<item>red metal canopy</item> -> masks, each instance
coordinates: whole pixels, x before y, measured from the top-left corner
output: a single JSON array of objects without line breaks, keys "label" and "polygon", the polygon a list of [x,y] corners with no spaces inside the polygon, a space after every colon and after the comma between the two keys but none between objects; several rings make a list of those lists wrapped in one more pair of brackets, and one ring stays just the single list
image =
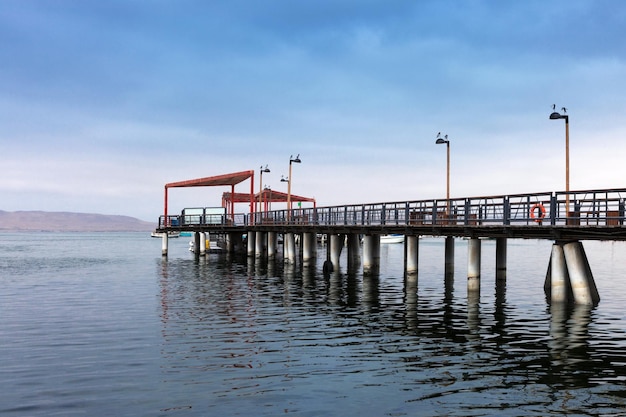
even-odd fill
[{"label": "red metal canopy", "polygon": [[[254,171],[252,170],[214,176],[169,183],[165,184],[164,211],[164,218],[167,226],[168,218],[168,188],[192,187],[213,186],[231,186],[231,193],[234,194],[234,186],[250,178],[251,179],[250,190],[250,194],[245,194],[250,204],[250,213],[253,213],[254,209]],[[234,214],[234,200],[230,205],[229,213],[232,217]]]},{"label": "red metal canopy", "polygon": [[[195,179],[173,182],[165,184],[165,196],[164,217],[167,226],[168,218],[168,188],[195,187],[218,186],[230,186],[232,191],[223,193],[222,202],[222,206],[227,207],[227,212],[232,218],[234,215],[234,204],[249,202],[251,215],[255,210],[255,202],[261,202],[266,206],[273,202],[288,202],[289,198],[293,202],[311,202],[316,205],[315,199],[291,194],[290,196],[285,193],[269,189],[265,189],[260,193],[254,193],[254,170],[238,172]],[[250,193],[235,193],[234,186],[246,180],[251,178]]]},{"label": "red metal canopy", "polygon": [[233,173],[201,178],[176,182],[169,183],[165,185],[165,188],[184,187],[211,186],[228,186],[226,185],[234,186],[248,179],[254,177],[254,171],[251,170]]},{"label": "red metal canopy", "polygon": [[[254,201],[259,202],[265,202],[269,203],[276,202],[288,202],[288,195],[289,194],[269,189],[265,189],[262,194],[256,193],[254,196]],[[222,197],[224,201],[239,203],[249,201],[249,194],[243,193],[234,193],[224,192]],[[292,202],[312,202],[315,206],[316,201],[315,199],[291,194],[290,198]]]}]

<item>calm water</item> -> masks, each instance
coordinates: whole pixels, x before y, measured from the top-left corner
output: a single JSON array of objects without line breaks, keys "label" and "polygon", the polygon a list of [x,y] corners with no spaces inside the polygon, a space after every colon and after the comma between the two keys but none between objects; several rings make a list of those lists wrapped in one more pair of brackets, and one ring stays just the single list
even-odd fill
[{"label": "calm water", "polygon": [[280,261],[269,265],[213,255],[197,262],[188,250],[188,238],[170,239],[170,257],[160,258],[160,241],[143,234],[32,234],[0,234],[0,415],[5,416],[370,416],[541,416],[626,415],[626,243],[584,242],[602,300],[598,307],[550,311],[542,291],[551,242],[509,240],[507,288],[495,289],[495,243],[484,241],[481,292],[479,298],[466,293],[466,241],[456,242],[456,273],[453,282],[443,280],[443,239],[423,239],[420,243],[419,279],[403,283],[402,245],[383,245],[380,276],[336,274],[324,278],[320,260],[316,268],[285,267]]}]

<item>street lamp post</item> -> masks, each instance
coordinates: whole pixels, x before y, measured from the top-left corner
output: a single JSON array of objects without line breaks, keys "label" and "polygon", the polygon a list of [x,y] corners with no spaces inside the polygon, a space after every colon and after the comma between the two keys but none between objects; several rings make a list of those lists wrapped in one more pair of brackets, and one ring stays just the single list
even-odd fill
[{"label": "street lamp post", "polygon": [[[569,117],[566,113],[567,110],[564,106],[561,110],[562,110],[564,114],[554,111],[549,115],[550,120],[565,119],[565,159],[566,159],[565,163],[566,189],[566,218],[568,218],[570,213],[569,176]],[[553,110],[557,107],[553,104]]]},{"label": "street lamp post", "polygon": [[267,165],[266,165],[264,169],[262,165],[260,168],[259,193],[259,215],[262,210],[262,206],[261,199],[263,194],[263,190],[262,186],[263,182],[262,181],[263,173],[267,173],[271,172]]},{"label": "street lamp post", "polygon": [[446,217],[449,217],[451,211],[450,202],[450,142],[448,139],[448,135],[446,135],[442,138],[439,133],[436,140],[435,144],[446,144],[447,150],[447,165],[446,188],[446,194],[447,204]]},{"label": "street lamp post", "polygon": [[291,195],[292,173],[292,163],[301,163],[301,161],[298,154],[295,159],[291,154],[289,162],[289,172],[287,181],[288,185],[287,205],[288,211],[288,219],[290,219],[291,215]]}]

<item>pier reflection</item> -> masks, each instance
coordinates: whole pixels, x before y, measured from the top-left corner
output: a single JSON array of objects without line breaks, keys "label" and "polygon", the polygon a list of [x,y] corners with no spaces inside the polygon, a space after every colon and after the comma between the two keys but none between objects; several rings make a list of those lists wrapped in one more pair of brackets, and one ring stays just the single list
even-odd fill
[{"label": "pier reflection", "polygon": [[[165,359],[169,363],[166,367],[197,364],[205,361],[214,362],[202,348],[184,344],[176,338],[187,338],[186,332],[196,332],[200,341],[218,336],[204,334],[208,329],[223,334],[223,345],[248,359],[236,363],[255,366],[253,355],[258,355],[273,337],[306,340],[306,344],[362,345],[364,350],[381,349],[392,361],[399,356],[406,372],[417,366],[421,371],[453,362],[460,381],[472,381],[482,377],[500,375],[506,388],[538,383],[551,387],[584,387],[597,384],[605,377],[626,380],[626,372],[621,367],[626,351],[626,337],[597,344],[598,333],[591,335],[594,308],[583,305],[552,305],[545,311],[534,311],[508,303],[506,280],[495,279],[495,292],[481,301],[481,291],[455,292],[455,278],[451,275],[412,274],[403,276],[334,272],[323,275],[321,264],[316,267],[282,263],[280,259],[260,262],[255,259],[234,260],[211,257],[204,261],[160,259],[158,266]],[[287,345],[279,343],[274,348],[278,355]],[[466,363],[456,358],[473,358],[477,363]],[[288,348],[293,356],[294,342]]]}]

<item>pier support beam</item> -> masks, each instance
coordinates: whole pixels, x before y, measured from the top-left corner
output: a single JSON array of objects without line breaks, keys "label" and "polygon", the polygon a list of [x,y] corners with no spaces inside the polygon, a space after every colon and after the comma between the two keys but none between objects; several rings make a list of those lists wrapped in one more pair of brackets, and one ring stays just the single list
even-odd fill
[{"label": "pier support beam", "polygon": [[478,238],[470,238],[468,241],[468,291],[480,291],[481,262],[481,240]]},{"label": "pier support beam", "polygon": [[231,254],[236,253],[243,253],[243,237],[241,233],[230,232],[227,234],[226,247],[227,253]]},{"label": "pier support beam", "polygon": [[415,236],[407,235],[405,238],[405,245],[406,273],[414,275],[418,273],[419,244],[419,236]]},{"label": "pier support beam", "polygon": [[344,242],[346,236],[342,234],[332,234],[328,237],[330,237],[330,246],[329,244],[330,251],[330,260],[332,264],[334,271],[339,271],[340,263],[340,257]]},{"label": "pier support beam", "polygon": [[311,232],[306,232],[308,233],[303,233],[302,237],[303,259],[303,263],[306,267],[315,259],[317,255],[316,234]]},{"label": "pier support beam", "polygon": [[600,299],[597,289],[582,243],[578,241],[564,242],[557,242],[553,245],[548,272],[544,288],[551,303],[565,303],[571,301],[578,305],[594,305],[598,303]]},{"label": "pier support beam", "polygon": [[445,277],[454,277],[454,237],[449,236],[445,238]]},{"label": "pier support beam", "polygon": [[199,257],[200,251],[200,233],[198,232],[194,232],[194,240],[193,251],[196,257]]},{"label": "pier support beam", "polygon": [[347,258],[348,266],[348,270],[354,272],[359,267],[360,263],[360,246],[359,235],[354,233],[347,235],[347,244],[348,254]]},{"label": "pier support beam", "polygon": [[204,232],[200,232],[199,235],[199,244],[200,242],[199,255],[201,256],[205,256],[206,254],[207,249],[206,240],[206,235]]},{"label": "pier support beam", "polygon": [[252,257],[255,255],[256,235],[257,234],[253,231],[247,231],[247,256]]},{"label": "pier support beam", "polygon": [[575,304],[588,305],[593,305],[598,303],[600,299],[595,283],[582,243],[578,241],[563,244],[563,249],[568,271]]},{"label": "pier support beam", "polygon": [[496,279],[501,280],[506,279],[507,251],[507,238],[500,237],[496,239]]},{"label": "pier support beam", "polygon": [[162,256],[167,256],[168,254],[168,234],[167,232],[163,232],[162,237]]},{"label": "pier support beam", "polygon": [[274,259],[276,255],[277,251],[277,233],[275,232],[267,232],[267,250],[268,258],[270,259]]},{"label": "pier support beam", "polygon": [[550,299],[553,304],[568,302],[570,292],[568,271],[562,245],[555,243],[552,247],[549,269],[550,291]]},{"label": "pier support beam", "polygon": [[266,244],[267,235],[266,233],[261,231],[257,231],[256,233],[255,242],[255,255],[257,258],[261,258],[266,256],[267,242]]},{"label": "pier support beam", "polygon": [[296,262],[295,233],[285,233],[283,241],[285,256],[285,262],[289,264],[295,264]]},{"label": "pier support beam", "polygon": [[380,264],[380,235],[365,235],[363,239],[363,273],[375,273],[379,270]]}]

